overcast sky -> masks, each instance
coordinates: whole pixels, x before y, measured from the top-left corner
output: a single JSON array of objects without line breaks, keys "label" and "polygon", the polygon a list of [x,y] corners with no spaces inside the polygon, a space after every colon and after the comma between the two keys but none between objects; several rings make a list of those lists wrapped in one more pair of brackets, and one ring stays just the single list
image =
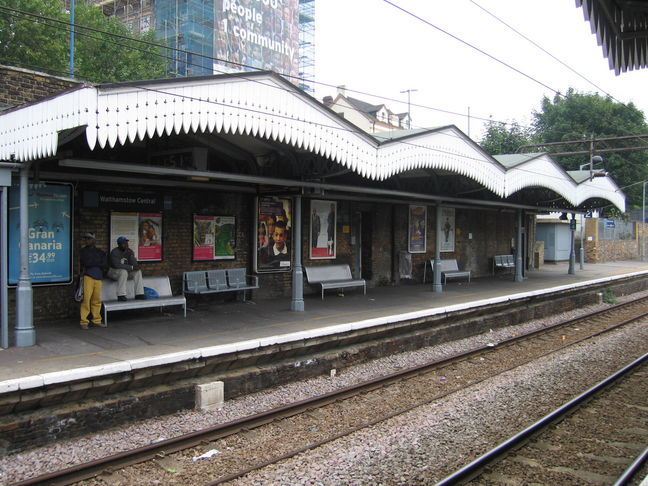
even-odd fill
[{"label": "overcast sky", "polygon": [[[382,0],[317,0],[316,5],[316,81],[334,86],[341,85],[367,94],[351,93],[347,94],[371,103],[384,103],[394,112],[407,112],[407,94],[400,91],[410,90],[411,109],[413,127],[431,127],[454,124],[477,141],[483,137],[483,118],[528,125],[531,121],[531,113],[539,108],[543,96],[554,97],[554,90],[564,93],[570,86],[581,92],[597,92],[625,103],[632,101],[643,113],[648,113],[648,69],[615,75],[583,16],[582,8],[576,8],[573,0],[392,0],[393,3],[424,20],[417,19]],[[483,8],[533,41],[568,66],[564,66],[488,14]],[[501,61],[496,61],[429,25],[430,23]],[[317,85],[315,96],[335,95],[335,88]],[[438,110],[464,114],[459,117]],[[505,63],[522,73],[517,72],[501,63]]]}]

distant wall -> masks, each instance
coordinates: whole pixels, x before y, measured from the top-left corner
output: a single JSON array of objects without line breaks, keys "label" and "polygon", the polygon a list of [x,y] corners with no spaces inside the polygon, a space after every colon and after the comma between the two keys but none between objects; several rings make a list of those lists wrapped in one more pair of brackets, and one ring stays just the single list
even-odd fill
[{"label": "distant wall", "polygon": [[645,234],[648,239],[648,231],[645,224],[639,222],[635,223],[634,237],[631,239],[621,239],[605,240],[600,237],[599,230],[600,232],[599,218],[586,218],[585,241],[584,240],[585,254],[585,261],[591,263],[597,263],[621,260],[628,260],[639,259],[641,256],[641,244],[643,240],[642,234]]}]

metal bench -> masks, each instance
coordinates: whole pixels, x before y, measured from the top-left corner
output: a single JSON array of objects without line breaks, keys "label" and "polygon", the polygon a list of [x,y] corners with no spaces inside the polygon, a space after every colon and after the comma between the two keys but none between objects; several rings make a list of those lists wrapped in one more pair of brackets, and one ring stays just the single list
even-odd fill
[{"label": "metal bench", "polygon": [[[471,277],[471,270],[459,270],[458,265],[456,259],[446,259],[444,260],[440,260],[439,266],[444,285],[447,284],[447,279],[458,278],[467,278],[469,284]],[[434,260],[431,260],[432,269],[433,265]]]},{"label": "metal bench", "polygon": [[246,299],[246,290],[259,289],[258,276],[248,275],[244,268],[235,268],[233,269],[183,272],[183,294],[205,294],[242,291],[244,302]]},{"label": "metal bench", "polygon": [[110,279],[104,279],[102,282],[102,299],[104,318],[104,323],[108,323],[107,316],[108,312],[124,310],[147,308],[159,307],[161,312],[163,307],[175,305],[182,305],[185,318],[186,316],[186,300],[184,295],[176,296],[172,294],[169,278],[167,275],[160,277],[143,277],[143,285],[156,291],[159,297],[157,298],[138,300],[134,299],[134,285],[133,280],[127,280],[127,301],[121,301],[117,300],[117,282]]},{"label": "metal bench", "polygon": [[493,258],[493,275],[495,275],[497,269],[501,269],[512,270],[515,268],[515,261],[513,255],[495,255]]},{"label": "metal bench", "polygon": [[354,287],[363,287],[366,296],[366,281],[363,279],[353,279],[349,265],[345,264],[337,264],[335,265],[324,265],[305,267],[307,280],[310,285],[317,285],[321,286],[321,291],[322,301],[324,298],[324,290],[329,289],[340,289]]}]

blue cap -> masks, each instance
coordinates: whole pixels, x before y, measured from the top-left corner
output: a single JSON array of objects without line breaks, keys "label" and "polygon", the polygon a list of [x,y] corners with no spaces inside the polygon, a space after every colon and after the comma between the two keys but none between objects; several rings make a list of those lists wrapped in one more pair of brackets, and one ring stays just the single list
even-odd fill
[{"label": "blue cap", "polygon": [[127,237],[122,236],[121,236],[117,239],[117,243],[119,244],[130,241],[126,238]]}]

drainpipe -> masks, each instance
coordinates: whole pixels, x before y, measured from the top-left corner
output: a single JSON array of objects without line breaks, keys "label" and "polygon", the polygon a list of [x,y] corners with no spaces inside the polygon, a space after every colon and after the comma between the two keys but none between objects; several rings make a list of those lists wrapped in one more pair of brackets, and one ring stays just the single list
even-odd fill
[{"label": "drainpipe", "polygon": [[28,236],[29,227],[28,220],[28,195],[29,173],[31,163],[24,163],[20,170],[20,203],[19,207],[20,223],[20,271],[18,283],[16,289],[16,315],[15,338],[16,346],[20,347],[35,346],[35,330],[33,326],[33,294],[29,271],[28,250],[29,239]]},{"label": "drainpipe", "polygon": [[294,249],[293,247],[294,265],[292,279],[292,293],[291,310],[298,312],[304,311],[303,289],[302,249],[302,235],[301,231],[302,225],[302,207],[302,196],[296,196],[295,203],[293,231],[294,231],[293,241]]}]

